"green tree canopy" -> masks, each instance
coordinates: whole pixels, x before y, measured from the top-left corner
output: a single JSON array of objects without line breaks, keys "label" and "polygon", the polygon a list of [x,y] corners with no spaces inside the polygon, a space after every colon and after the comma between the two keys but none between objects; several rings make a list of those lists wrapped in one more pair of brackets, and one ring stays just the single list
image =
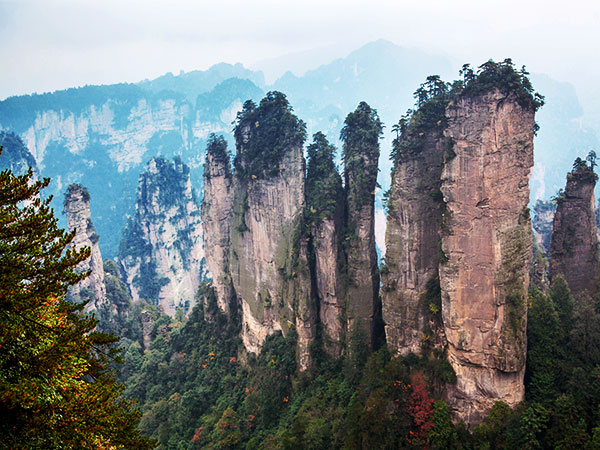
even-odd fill
[{"label": "green tree canopy", "polygon": [[65,301],[66,290],[89,274],[75,273],[75,266],[90,255],[89,248],[75,250],[67,249],[75,235],[58,228],[57,220],[49,206],[50,198],[42,201],[40,193],[49,183],[49,179],[35,182],[31,168],[28,173],[16,177],[9,169],[0,173],[0,418],[0,447],[17,449],[24,448],[62,449],[79,448],[151,448],[151,443],[140,436],[136,429],[137,413],[131,410],[130,405],[119,398],[121,390],[107,366],[108,358],[112,356],[111,344],[117,339],[112,336],[95,331],[96,320],[82,313],[83,305]]}]

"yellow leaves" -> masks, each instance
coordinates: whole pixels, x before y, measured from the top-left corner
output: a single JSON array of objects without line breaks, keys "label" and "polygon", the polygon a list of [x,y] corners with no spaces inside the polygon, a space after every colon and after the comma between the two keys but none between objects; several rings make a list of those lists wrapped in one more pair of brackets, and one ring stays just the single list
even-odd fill
[{"label": "yellow leaves", "polygon": [[313,207],[315,206],[311,206],[310,208],[310,212],[313,214],[317,212],[317,210]]},{"label": "yellow leaves", "polygon": [[419,136],[423,136],[424,134],[424,132],[420,132],[419,135]]},{"label": "yellow leaves", "polygon": [[257,179],[257,176],[253,174],[252,173],[251,177],[253,180]]}]

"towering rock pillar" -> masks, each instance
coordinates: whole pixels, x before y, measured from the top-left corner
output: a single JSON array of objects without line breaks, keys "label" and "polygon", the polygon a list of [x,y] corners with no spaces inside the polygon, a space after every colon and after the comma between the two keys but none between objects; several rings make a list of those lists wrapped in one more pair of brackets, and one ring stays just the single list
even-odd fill
[{"label": "towering rock pillar", "polygon": [[344,151],[343,155],[346,195],[347,202],[346,209],[346,247],[348,282],[346,295],[347,305],[348,333],[358,332],[364,333],[370,346],[374,345],[380,323],[381,305],[379,297],[379,275],[374,232],[374,197],[377,181],[379,153],[379,139],[382,133],[382,126],[376,111],[365,102],[361,102],[355,111],[348,115],[340,136],[344,142]]},{"label": "towering rock pillar", "polygon": [[227,145],[224,139],[213,135],[209,140],[204,168],[204,193],[201,210],[201,215],[204,232],[204,241],[207,266],[210,272],[217,295],[217,302],[221,311],[229,315],[233,306],[234,293],[229,268],[230,228],[232,209],[232,175],[229,157],[227,153]]},{"label": "towering rock pillar", "polygon": [[448,358],[456,373],[457,383],[448,391],[449,403],[457,417],[470,424],[481,422],[496,401],[503,401],[512,407],[524,398],[523,379],[526,355],[526,319],[528,276],[528,264],[531,258],[531,225],[528,208],[529,192],[528,182],[533,162],[533,145],[535,104],[527,93],[525,101],[512,91],[505,92],[488,87],[484,89],[466,91],[455,99],[447,108],[448,125],[445,134],[453,143],[453,158],[447,160],[443,171],[441,187],[447,210],[443,225],[440,271],[444,330],[448,343]]},{"label": "towering rock pillar", "polygon": [[77,301],[90,298],[90,302],[86,306],[86,311],[96,311],[107,302],[104,276],[103,263],[98,244],[99,237],[90,218],[90,196],[86,188],[78,184],[73,184],[68,187],[65,195],[64,206],[69,231],[77,230],[72,244],[74,248],[90,247],[91,251],[90,257],[79,264],[77,268],[78,272],[84,272],[91,271],[90,275],[69,290],[69,296]]},{"label": "towering rock pillar", "polygon": [[316,314],[308,266],[307,243],[303,233],[305,198],[305,163],[302,146],[305,138],[305,124],[294,116],[284,94],[270,91],[258,106],[249,100],[238,115],[235,133],[237,149],[235,164],[233,209],[231,228],[230,268],[232,280],[242,311],[242,338],[245,348],[250,352],[257,353],[268,335],[280,329],[285,335],[295,328],[298,336],[298,359],[300,369],[306,369],[310,364],[309,346],[316,337]]},{"label": "towering rock pillar", "polygon": [[441,306],[439,296],[439,250],[443,201],[440,187],[446,140],[443,135],[445,107],[441,105],[441,120],[426,122],[422,120],[423,110],[416,112],[410,122],[402,125],[402,134],[394,142],[395,157],[391,189],[388,201],[388,216],[386,232],[386,269],[382,274],[382,295],[383,319],[386,325],[386,340],[390,349],[401,354],[419,353],[425,343],[436,342],[436,334],[441,316]]},{"label": "towering rock pillar", "polygon": [[335,166],[334,159],[335,147],[329,144],[325,136],[319,132],[314,135],[312,144],[308,146],[308,162],[306,188],[307,207],[314,259],[311,263],[314,269],[314,278],[319,310],[319,317],[323,333],[323,346],[326,352],[333,357],[338,357],[342,354],[345,337],[345,301],[342,263],[343,259],[341,240],[343,229],[344,195],[342,180]]},{"label": "towering rock pillar", "polygon": [[585,290],[593,294],[597,290],[600,273],[600,260],[598,252],[598,239],[596,229],[594,194],[594,190],[597,178],[592,167],[587,165],[585,161],[578,158],[575,162],[573,170],[568,174],[566,188],[563,194],[558,197],[557,206],[552,228],[551,251],[551,277],[561,273],[567,282],[572,293],[576,294]]},{"label": "towering rock pillar", "polygon": [[140,175],[135,215],[129,222],[123,236],[119,256],[133,300],[143,299],[151,303],[159,305],[166,314],[174,316],[177,309],[182,308],[187,314],[195,303],[195,296],[200,281],[206,278],[206,273],[199,207],[191,186],[188,167],[177,157],[171,162],[161,157],[149,160],[147,171]]}]

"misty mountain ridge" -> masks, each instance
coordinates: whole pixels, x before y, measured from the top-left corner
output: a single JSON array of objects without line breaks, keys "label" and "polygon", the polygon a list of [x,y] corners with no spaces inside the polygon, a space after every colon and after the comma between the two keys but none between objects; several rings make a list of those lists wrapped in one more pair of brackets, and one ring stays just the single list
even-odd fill
[{"label": "misty mountain ridge", "polygon": [[[92,205],[92,214],[102,239],[100,245],[104,256],[114,256],[118,243],[117,229],[122,230],[125,224],[124,212],[131,215],[138,177],[148,159],[159,155],[170,157],[177,155],[190,167],[192,184],[197,191],[202,190],[202,167],[207,136],[211,133],[221,133],[232,144],[231,124],[246,99],[258,100],[268,90],[279,90],[285,93],[296,114],[306,122],[309,135],[320,130],[340,149],[339,135],[345,115],[364,99],[377,110],[385,126],[379,180],[384,191],[389,185],[391,137],[391,128],[414,103],[413,92],[432,73],[449,80],[456,76],[451,60],[415,49],[406,49],[383,39],[367,44],[341,58],[307,71],[301,77],[287,72],[271,85],[266,85],[262,71],[248,69],[240,64],[219,63],[204,71],[182,72],[178,75],[166,74],[153,80],[144,80],[137,83],[82,87],[49,93],[12,97],[0,102],[0,129],[12,131],[19,135],[35,158],[42,175],[53,178],[49,191],[58,199],[69,183],[84,183],[97,200]],[[555,81],[544,75],[532,75],[534,88],[546,96],[546,104],[537,117],[540,128],[536,141],[535,166],[531,182],[533,199],[551,197],[564,182],[564,174],[570,167],[574,158],[585,154],[598,145],[598,136],[583,125],[585,115],[572,85]],[[61,211],[57,202],[54,209]]]}]

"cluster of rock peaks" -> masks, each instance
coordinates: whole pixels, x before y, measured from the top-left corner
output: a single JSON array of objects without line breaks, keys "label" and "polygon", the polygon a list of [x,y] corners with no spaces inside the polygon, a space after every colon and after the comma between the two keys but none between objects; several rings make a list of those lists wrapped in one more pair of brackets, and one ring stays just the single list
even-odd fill
[{"label": "cluster of rock peaks", "polygon": [[[300,369],[307,369],[311,364],[310,347],[317,341],[331,356],[339,356],[347,345],[349,333],[361,333],[370,347],[376,334],[378,306],[378,276],[374,237],[374,198],[381,126],[376,113],[364,102],[348,117],[342,137],[345,141],[346,189],[342,189],[342,182],[333,162],[333,150],[322,133],[316,134],[309,150],[308,179],[303,151],[305,124],[297,119],[283,94],[273,91],[258,105],[248,101],[238,116],[235,132],[237,150],[233,174],[230,170],[224,141],[214,136],[209,144],[204,174],[205,186],[202,213],[206,229],[206,259],[219,297],[219,306],[227,313],[232,306],[240,309],[242,324],[242,339],[247,352],[258,353],[267,335],[280,331],[285,335],[293,331],[298,334],[297,352]],[[354,137],[361,130],[371,132],[372,138],[365,141]]]}]

